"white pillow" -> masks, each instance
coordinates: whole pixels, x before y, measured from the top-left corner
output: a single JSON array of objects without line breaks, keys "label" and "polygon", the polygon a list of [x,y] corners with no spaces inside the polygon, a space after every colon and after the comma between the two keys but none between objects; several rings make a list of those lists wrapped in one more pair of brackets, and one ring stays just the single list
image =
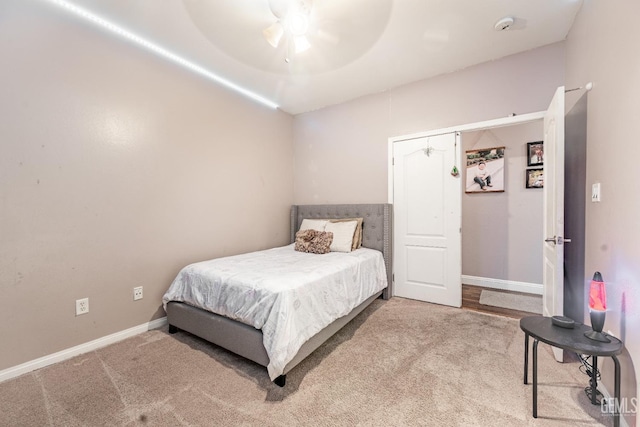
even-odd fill
[{"label": "white pillow", "polygon": [[298,231],[300,231],[310,229],[322,232],[325,231],[325,227],[328,222],[327,220],[307,219],[303,219],[302,223]]},{"label": "white pillow", "polygon": [[331,252],[351,252],[353,239],[358,222],[359,221],[347,221],[343,222],[328,222],[325,227],[324,232],[333,232],[333,239],[330,248]]}]

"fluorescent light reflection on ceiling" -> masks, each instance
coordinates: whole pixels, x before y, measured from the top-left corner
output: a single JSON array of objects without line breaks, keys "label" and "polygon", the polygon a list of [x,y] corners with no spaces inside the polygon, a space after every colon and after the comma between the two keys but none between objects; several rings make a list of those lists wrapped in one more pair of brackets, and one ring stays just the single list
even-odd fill
[{"label": "fluorescent light reflection on ceiling", "polygon": [[111,32],[127,39],[135,44],[148,50],[162,57],[180,65],[194,72],[210,79],[224,86],[271,108],[278,108],[277,104],[261,96],[241,87],[230,81],[213,73],[199,65],[193,63],[127,30],[104,19],[85,9],[79,7],[65,0],[43,0],[62,8],[75,15]]}]

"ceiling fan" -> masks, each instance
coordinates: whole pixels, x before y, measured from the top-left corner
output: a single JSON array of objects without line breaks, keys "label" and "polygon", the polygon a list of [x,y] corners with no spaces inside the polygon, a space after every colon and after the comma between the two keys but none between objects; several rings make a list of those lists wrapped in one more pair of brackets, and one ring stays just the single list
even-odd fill
[{"label": "ceiling fan", "polygon": [[285,62],[290,62],[294,54],[301,53],[309,49],[311,45],[307,37],[310,27],[310,21],[312,8],[313,4],[312,0],[268,0],[270,10],[276,18],[276,22],[263,30],[263,34],[267,42],[275,48],[279,47],[281,42],[286,43],[286,51]]},{"label": "ceiling fan", "polygon": [[[283,75],[309,75],[335,70],[355,60],[367,52],[375,43],[384,31],[391,15],[393,0],[247,0],[243,1],[233,0],[182,0],[185,10],[197,29],[216,47],[230,57],[252,67]],[[256,7],[246,7],[250,2]]]}]

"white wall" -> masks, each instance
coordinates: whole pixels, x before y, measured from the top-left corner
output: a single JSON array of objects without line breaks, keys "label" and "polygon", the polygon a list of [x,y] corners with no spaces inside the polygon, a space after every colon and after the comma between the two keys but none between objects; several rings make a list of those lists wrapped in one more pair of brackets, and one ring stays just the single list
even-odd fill
[{"label": "white wall", "polygon": [[[42,2],[4,0],[0,7],[0,82],[0,316],[0,370],[7,368],[165,316],[160,305],[161,297],[181,267],[195,261],[288,243],[288,220],[293,191],[292,116],[264,107],[70,17]],[[90,313],[75,318],[75,299],[89,297]],[[144,285],[144,300],[132,301],[132,288]]]}]

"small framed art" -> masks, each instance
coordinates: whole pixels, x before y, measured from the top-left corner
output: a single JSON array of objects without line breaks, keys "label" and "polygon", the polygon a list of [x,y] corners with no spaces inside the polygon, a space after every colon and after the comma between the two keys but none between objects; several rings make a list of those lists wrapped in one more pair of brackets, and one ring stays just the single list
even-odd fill
[{"label": "small framed art", "polygon": [[543,168],[536,168],[534,169],[529,169],[525,170],[526,175],[525,186],[527,188],[544,188],[544,183]]},{"label": "small framed art", "polygon": [[505,146],[482,149],[470,150],[466,151],[466,180],[465,193],[475,193],[504,192],[504,184]]},{"label": "small framed art", "polygon": [[543,141],[539,141],[535,142],[531,142],[527,143],[527,166],[542,166],[544,163],[544,158]]}]

